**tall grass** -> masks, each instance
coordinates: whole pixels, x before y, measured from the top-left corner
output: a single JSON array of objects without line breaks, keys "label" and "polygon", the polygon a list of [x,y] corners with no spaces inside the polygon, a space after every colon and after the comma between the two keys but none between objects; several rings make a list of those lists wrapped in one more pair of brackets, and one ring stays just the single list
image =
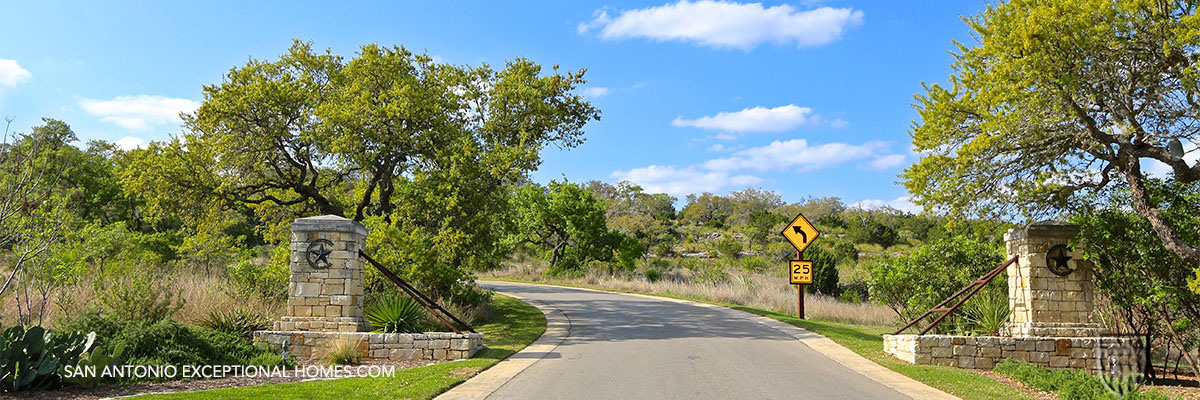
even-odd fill
[{"label": "tall grass", "polygon": [[[730,276],[727,280],[716,282],[697,278],[698,273],[686,268],[676,268],[660,273],[662,277],[653,282],[640,275],[610,274],[600,269],[590,269],[580,276],[572,277],[545,277],[543,267],[527,264],[508,267],[480,275],[482,279],[490,277],[536,282],[567,284],[614,290],[687,297],[747,306],[784,313],[795,314],[797,310],[797,288],[789,283],[782,269],[774,273],[726,269]],[[895,313],[885,307],[868,303],[847,303],[828,296],[805,293],[805,318],[817,320],[874,326],[894,325],[897,321]],[[711,259],[697,262],[701,265],[717,262]],[[696,269],[702,270],[721,266],[707,265]]]},{"label": "tall grass", "polygon": [[[284,312],[284,303],[259,296],[239,295],[235,293],[230,282],[218,273],[207,276],[201,271],[184,271],[176,274],[159,276],[155,278],[170,286],[179,290],[179,298],[183,300],[183,306],[173,314],[173,318],[182,322],[194,325],[199,325],[211,316],[212,310],[229,310],[239,308],[249,309],[270,320],[276,320]],[[45,326],[56,326],[98,304],[99,299],[90,280],[82,280],[74,284],[57,289],[51,296],[43,321]],[[7,310],[15,310],[15,301],[13,296],[4,296],[0,301],[0,308]],[[7,326],[16,323],[16,314],[4,311],[0,316],[0,322]]]}]

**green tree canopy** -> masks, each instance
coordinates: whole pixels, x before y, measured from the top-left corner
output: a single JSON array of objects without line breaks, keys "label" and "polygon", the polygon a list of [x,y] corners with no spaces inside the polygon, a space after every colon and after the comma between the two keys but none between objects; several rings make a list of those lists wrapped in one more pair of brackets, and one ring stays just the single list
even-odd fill
[{"label": "green tree canopy", "polygon": [[[547,250],[549,257],[549,273],[572,269],[591,260],[607,261],[613,259],[615,253],[622,250],[628,237],[614,230],[609,230],[606,225],[604,203],[582,185],[553,181],[546,187],[530,184],[519,187],[512,196],[513,208],[516,214],[512,241],[533,244]],[[636,249],[630,249],[636,253],[632,258],[640,257]]]},{"label": "green tree canopy", "polygon": [[1111,0],[1013,0],[990,6],[980,14],[966,19],[977,42],[972,45],[958,44],[949,85],[926,85],[926,93],[915,98],[920,119],[912,128],[913,145],[923,157],[902,175],[917,204],[958,216],[967,215],[1042,218],[1076,206],[1091,207],[1107,198],[1101,194],[1116,187],[1128,186],[1132,208],[1149,221],[1158,237],[1171,252],[1191,262],[1200,262],[1200,247],[1183,240],[1163,217],[1161,207],[1148,199],[1141,159],[1154,159],[1169,166],[1175,179],[1186,184],[1200,180],[1200,168],[1170,154],[1166,146],[1172,140],[1194,142],[1200,139],[1200,16],[1196,16],[1197,1]]}]

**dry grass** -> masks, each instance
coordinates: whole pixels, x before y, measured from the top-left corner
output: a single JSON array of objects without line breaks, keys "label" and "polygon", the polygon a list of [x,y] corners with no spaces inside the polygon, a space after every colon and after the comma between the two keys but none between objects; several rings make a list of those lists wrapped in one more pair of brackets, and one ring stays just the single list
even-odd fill
[{"label": "dry grass", "polygon": [[[548,278],[543,275],[544,268],[530,265],[519,265],[484,274],[481,278],[492,277],[536,282],[557,283],[576,285],[623,291],[699,298],[716,302],[735,304],[795,315],[797,308],[797,290],[780,275],[751,272],[731,271],[731,278],[725,282],[713,284],[692,281],[692,272],[685,269],[676,269],[665,273],[662,280],[651,282],[640,276],[629,278],[611,275],[594,269],[577,278]],[[828,296],[805,293],[806,318],[817,320],[874,326],[894,326],[898,319],[894,312],[885,307],[868,303],[847,303]]]},{"label": "dry grass", "polygon": [[353,337],[344,335],[340,335],[333,339],[324,341],[322,348],[322,354],[321,359],[333,365],[355,365],[360,363],[366,352],[367,346],[358,335]]},{"label": "dry grass", "polygon": [[[283,313],[284,305],[277,301],[253,296],[239,296],[235,294],[230,283],[217,273],[207,276],[201,271],[186,271],[173,276],[164,276],[157,278],[169,282],[169,287],[177,289],[184,302],[183,307],[172,316],[176,319],[187,324],[197,325],[209,315],[212,310],[228,310],[240,307],[248,308],[272,320],[276,319]],[[51,296],[41,325],[53,327],[62,322],[89,309],[97,303],[91,280],[84,280],[72,285],[57,289]],[[7,294],[0,301],[0,306],[5,311],[0,314],[0,321],[6,326],[14,325],[17,319],[15,297]]]}]

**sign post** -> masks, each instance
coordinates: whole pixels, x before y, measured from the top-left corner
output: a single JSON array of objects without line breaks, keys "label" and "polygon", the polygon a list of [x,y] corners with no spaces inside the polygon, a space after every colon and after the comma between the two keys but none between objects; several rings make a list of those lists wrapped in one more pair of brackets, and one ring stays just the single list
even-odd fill
[{"label": "sign post", "polygon": [[797,259],[789,262],[790,283],[797,285],[798,293],[798,308],[797,315],[799,319],[804,319],[805,312],[804,307],[804,286],[813,283],[813,272],[814,266],[812,261],[804,260],[803,252],[819,234],[814,227],[802,214],[798,214],[795,219],[780,233],[797,249]]}]

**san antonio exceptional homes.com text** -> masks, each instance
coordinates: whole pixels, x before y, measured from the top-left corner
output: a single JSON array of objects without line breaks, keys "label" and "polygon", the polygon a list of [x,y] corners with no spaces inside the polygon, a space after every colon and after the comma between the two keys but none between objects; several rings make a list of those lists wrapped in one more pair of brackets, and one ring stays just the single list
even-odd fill
[{"label": "san antonio exceptional homes.com text", "polygon": [[139,378],[184,379],[209,379],[231,377],[266,378],[298,378],[302,379],[319,378],[368,377],[394,377],[396,367],[387,365],[333,366],[307,366],[290,368],[275,366],[233,365],[120,365],[100,367],[94,366],[65,366],[65,377]]}]

